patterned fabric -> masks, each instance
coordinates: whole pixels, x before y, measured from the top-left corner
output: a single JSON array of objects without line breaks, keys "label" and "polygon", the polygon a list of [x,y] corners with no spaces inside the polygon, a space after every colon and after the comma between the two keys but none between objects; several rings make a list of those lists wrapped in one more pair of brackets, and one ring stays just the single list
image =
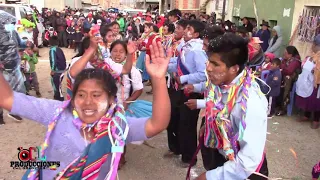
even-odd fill
[{"label": "patterned fabric", "polygon": [[[58,174],[56,179],[73,179],[75,180],[84,178],[89,179],[96,179],[98,176],[102,165],[106,160],[109,155],[113,156],[111,164],[110,173],[108,173],[107,179],[115,179],[117,173],[117,169],[121,154],[122,154],[125,140],[127,136],[129,130],[127,125],[124,133],[119,124],[124,122],[127,124],[124,116],[124,111],[122,106],[115,103],[113,103],[110,107],[105,116],[104,116],[98,121],[92,124],[87,124],[81,121],[76,111],[73,111],[74,118],[73,123],[79,130],[87,128],[94,128],[95,136],[91,141],[89,145],[85,148],[84,153]],[[54,129],[62,113],[69,105],[71,101],[66,101],[61,107],[57,108],[56,113],[54,117],[48,126],[48,130],[46,135],[45,140],[41,147],[42,147],[41,156],[45,156],[44,155],[48,146],[49,146],[50,136]],[[40,173],[36,170],[31,170],[28,176],[28,179],[37,179]],[[105,147],[107,148],[100,148]]]},{"label": "patterned fabric", "polygon": [[[2,72],[5,79],[9,84],[10,86],[14,91],[22,93],[26,93],[26,89],[24,83],[24,77],[21,71],[19,65],[16,69],[11,72],[5,71]],[[0,72],[1,74],[1,70]]]},{"label": "patterned fabric", "polygon": [[15,19],[14,15],[8,13],[2,10],[0,10],[0,24],[1,26],[5,24],[9,24],[15,22],[16,22],[16,17]]},{"label": "patterned fabric", "polygon": [[[208,89],[206,95],[206,123],[204,140],[204,144],[208,147],[222,149],[227,156],[229,160],[233,160],[239,149],[238,141],[242,140],[244,131],[246,127],[245,119],[246,113],[246,104],[248,97],[248,90],[251,86],[254,77],[249,70],[245,69],[242,76],[238,81],[233,84],[220,86],[213,85],[208,83],[207,86]],[[239,132],[234,132],[232,125],[229,119],[230,114],[233,108],[238,97],[240,97],[240,94],[242,94],[241,105],[241,120],[239,124]],[[227,103],[225,104],[222,103],[222,90],[225,90],[229,92]]]},{"label": "patterned fabric", "polygon": [[73,85],[72,87],[73,83],[72,85],[72,80],[69,73],[67,73],[67,94],[66,98],[67,100],[71,100],[73,93],[72,94]]},{"label": "patterned fabric", "polygon": [[[177,60],[177,71],[176,76],[181,77],[181,76],[190,74],[190,73],[187,69],[182,62],[181,57],[180,55]],[[176,90],[179,89],[179,86],[177,82],[175,82],[175,88]],[[189,96],[189,94],[185,88],[184,93],[187,96]]]},{"label": "patterned fabric", "polygon": [[163,46],[166,52],[168,52],[169,49],[173,47],[172,46],[174,41],[174,34],[170,34],[172,35],[165,35],[163,38]]}]

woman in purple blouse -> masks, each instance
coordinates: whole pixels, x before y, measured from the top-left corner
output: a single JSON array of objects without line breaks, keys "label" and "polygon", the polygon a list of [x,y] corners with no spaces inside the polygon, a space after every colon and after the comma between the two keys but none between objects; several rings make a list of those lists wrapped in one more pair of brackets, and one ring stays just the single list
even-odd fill
[{"label": "woman in purple blouse", "polygon": [[0,72],[0,107],[6,109],[11,113],[32,120],[36,121],[48,127],[48,129],[42,149],[41,155],[48,161],[61,162],[53,167],[44,166],[41,170],[28,170],[22,179],[51,179],[55,178],[60,179],[66,178],[73,179],[109,179],[114,180],[117,175],[117,169],[121,154],[123,151],[124,144],[129,142],[145,140],[156,135],[165,129],[169,123],[170,111],[170,103],[167,90],[165,77],[169,60],[169,58],[165,57],[161,43],[152,43],[151,50],[152,62],[151,64],[149,56],[146,61],[147,70],[152,79],[153,93],[153,108],[152,117],[148,119],[144,118],[136,118],[124,117],[124,111],[122,106],[117,104],[115,96],[117,91],[117,87],[114,79],[111,74],[106,71],[99,69],[88,69],[84,70],[76,77],[73,89],[73,98],[69,101],[62,102],[48,99],[40,99],[12,91],[9,85]]}]

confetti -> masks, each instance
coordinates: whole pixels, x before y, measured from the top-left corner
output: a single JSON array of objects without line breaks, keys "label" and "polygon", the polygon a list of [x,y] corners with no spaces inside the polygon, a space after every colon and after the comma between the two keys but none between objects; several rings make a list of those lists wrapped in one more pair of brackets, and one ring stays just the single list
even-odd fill
[{"label": "confetti", "polygon": [[276,152],[280,152],[279,148]]},{"label": "confetti", "polygon": [[272,123],[275,125],[276,125],[280,124],[277,122]]},{"label": "confetti", "polygon": [[268,132],[266,133],[269,135],[272,133]]},{"label": "confetti", "polygon": [[295,151],[291,148],[289,150],[291,151],[295,158],[296,159],[297,159],[297,155]]},{"label": "confetti", "polygon": [[293,148],[288,149],[290,150],[294,157],[296,161],[296,167],[298,167],[298,160],[296,152],[293,150]]}]

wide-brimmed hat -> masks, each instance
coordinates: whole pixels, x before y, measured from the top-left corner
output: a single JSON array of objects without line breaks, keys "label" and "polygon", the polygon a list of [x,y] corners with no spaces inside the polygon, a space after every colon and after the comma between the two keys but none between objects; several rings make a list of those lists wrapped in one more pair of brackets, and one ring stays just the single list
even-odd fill
[{"label": "wide-brimmed hat", "polygon": [[268,22],[264,21],[265,22],[261,22],[263,23],[259,25],[261,26],[265,26],[270,27]]}]

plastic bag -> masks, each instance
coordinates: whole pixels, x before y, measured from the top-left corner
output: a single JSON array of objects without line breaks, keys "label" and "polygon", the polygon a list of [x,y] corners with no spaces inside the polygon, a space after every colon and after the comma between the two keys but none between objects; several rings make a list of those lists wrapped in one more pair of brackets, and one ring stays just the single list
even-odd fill
[{"label": "plastic bag", "polygon": [[11,15],[3,11],[0,11],[0,62],[4,67],[4,69],[15,70],[13,69],[17,68],[20,63],[20,57],[18,51],[18,41],[16,35],[17,34],[13,31],[9,32],[5,29],[5,25],[10,23],[15,22],[15,18]]}]

